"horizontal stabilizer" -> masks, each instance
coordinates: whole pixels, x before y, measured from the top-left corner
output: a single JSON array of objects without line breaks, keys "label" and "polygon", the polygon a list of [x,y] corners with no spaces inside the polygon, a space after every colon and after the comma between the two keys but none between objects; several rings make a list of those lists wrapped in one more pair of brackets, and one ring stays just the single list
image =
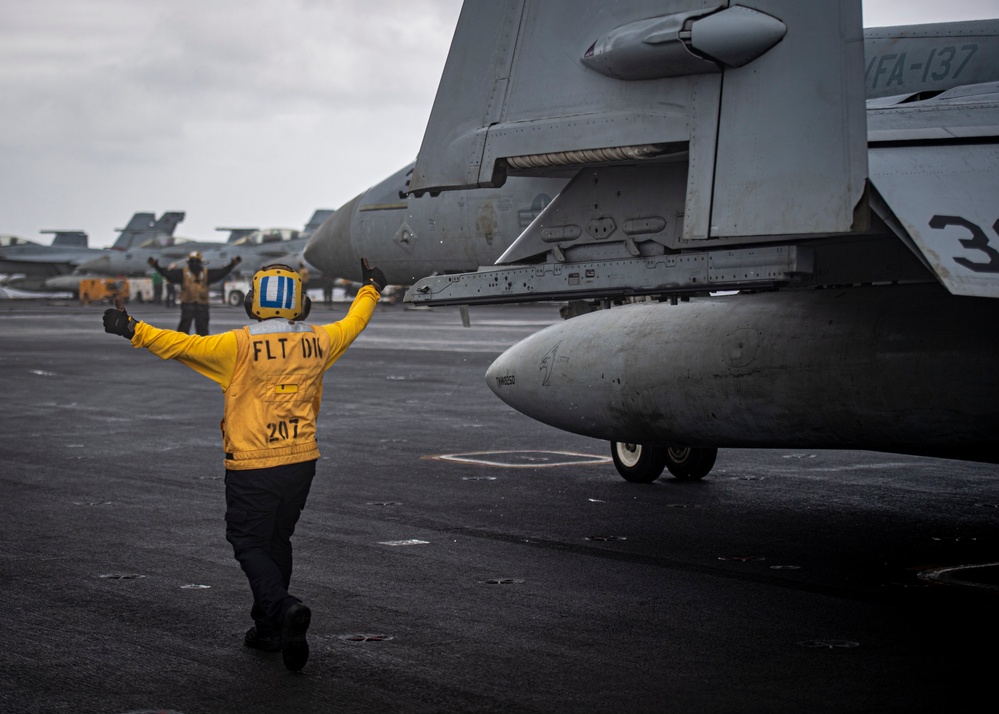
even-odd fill
[{"label": "horizontal stabilizer", "polygon": [[999,82],[958,87],[924,101],[900,101],[896,104],[879,100],[872,102],[869,112],[869,157],[871,182],[885,203],[885,219],[895,230],[907,234],[929,268],[953,295],[999,297],[999,173]]},{"label": "horizontal stabilizer", "polygon": [[954,144],[875,148],[869,152],[872,182],[904,229],[910,236],[931,269],[952,294],[999,298],[999,204],[995,201],[999,193],[999,145]]}]

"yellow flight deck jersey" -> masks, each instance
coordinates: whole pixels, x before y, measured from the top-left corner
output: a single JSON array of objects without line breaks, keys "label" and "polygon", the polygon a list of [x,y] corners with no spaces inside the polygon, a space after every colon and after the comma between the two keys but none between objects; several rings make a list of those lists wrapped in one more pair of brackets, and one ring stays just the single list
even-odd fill
[{"label": "yellow flight deck jersey", "polygon": [[223,388],[225,400],[222,430],[226,469],[234,470],[265,468],[317,459],[316,422],[320,407],[323,374],[346,350],[367,325],[380,296],[373,286],[367,285],[359,291],[345,317],[334,323],[318,326],[278,319],[267,320],[217,335],[201,336],[156,328],[143,322],[137,323],[132,343],[135,348],[143,347],[163,359],[175,359],[216,382]]}]

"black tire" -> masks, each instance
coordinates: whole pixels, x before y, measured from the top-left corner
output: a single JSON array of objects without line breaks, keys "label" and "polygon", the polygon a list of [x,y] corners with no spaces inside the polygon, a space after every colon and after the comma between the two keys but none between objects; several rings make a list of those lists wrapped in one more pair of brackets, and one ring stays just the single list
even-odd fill
[{"label": "black tire", "polygon": [[717,456],[717,448],[696,448],[672,446],[663,450],[665,454],[665,466],[676,479],[682,481],[692,481],[701,479],[709,473],[713,467]]},{"label": "black tire", "polygon": [[611,446],[612,459],[616,468],[621,476],[626,480],[633,483],[652,483],[662,474],[667,464],[667,450],[659,447],[612,441]]},{"label": "black tire", "polygon": [[237,307],[242,306],[245,297],[242,291],[237,290],[233,290],[228,297],[228,303],[230,306]]}]

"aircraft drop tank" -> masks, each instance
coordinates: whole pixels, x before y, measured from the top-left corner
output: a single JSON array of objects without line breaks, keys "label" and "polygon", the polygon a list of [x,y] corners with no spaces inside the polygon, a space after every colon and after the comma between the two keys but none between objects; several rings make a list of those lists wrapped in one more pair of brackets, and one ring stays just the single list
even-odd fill
[{"label": "aircraft drop tank", "polygon": [[512,347],[493,362],[486,375],[490,388],[510,406],[535,419],[568,431],[607,440],[656,445],[679,444],[698,447],[851,448],[938,455],[995,461],[999,455],[996,436],[999,431],[999,329],[999,301],[954,297],[936,284],[787,291],[695,299],[686,304],[645,303],[598,311],[549,327]]}]

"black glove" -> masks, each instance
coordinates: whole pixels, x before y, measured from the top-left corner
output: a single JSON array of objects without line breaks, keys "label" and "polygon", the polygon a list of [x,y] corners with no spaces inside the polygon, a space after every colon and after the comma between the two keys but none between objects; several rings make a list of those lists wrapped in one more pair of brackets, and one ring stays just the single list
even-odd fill
[{"label": "black glove", "polygon": [[123,302],[120,297],[115,300],[116,307],[105,310],[103,318],[104,329],[106,333],[120,335],[130,340],[134,337],[136,321],[125,310]]},{"label": "black glove", "polygon": [[379,292],[383,291],[387,283],[386,277],[381,269],[377,267],[370,267],[366,258],[362,258],[362,281],[365,285],[370,284],[374,286]]},{"label": "black glove", "polygon": [[235,266],[242,262],[242,258],[241,257],[237,255],[232,260],[230,265]]},{"label": "black glove", "polygon": [[156,258],[151,256],[150,256],[147,261],[149,265],[153,267],[158,269],[158,262]]}]

